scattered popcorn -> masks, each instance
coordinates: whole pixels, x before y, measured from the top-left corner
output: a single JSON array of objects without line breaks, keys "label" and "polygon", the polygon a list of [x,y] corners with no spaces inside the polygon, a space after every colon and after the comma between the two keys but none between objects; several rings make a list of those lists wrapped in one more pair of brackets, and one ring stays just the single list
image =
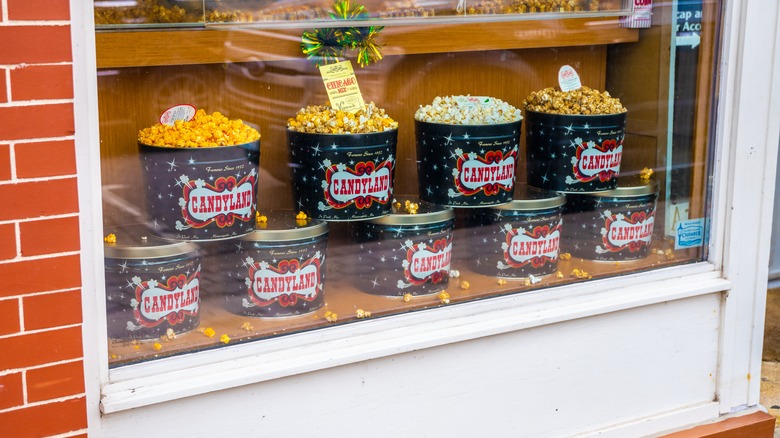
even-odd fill
[{"label": "scattered popcorn", "polygon": [[104,241],[105,243],[114,244],[117,242],[117,239],[115,234],[111,233],[104,237]]},{"label": "scattered popcorn", "polygon": [[256,223],[259,224],[263,224],[267,223],[268,219],[267,216],[263,215],[262,215],[258,212],[256,212]]},{"label": "scattered popcorn", "polygon": [[119,357],[115,354],[111,354],[111,359],[116,359]]},{"label": "scattered popcorn", "polygon": [[244,322],[241,326],[242,329],[246,331],[253,331],[254,329],[254,327],[248,322]]},{"label": "scattered popcorn", "polygon": [[231,340],[231,339],[227,334],[223,334],[220,338],[220,342],[221,342],[224,344],[228,344]]},{"label": "scattered popcorn", "polygon": [[565,277],[565,275],[560,271],[556,271],[556,278],[561,279]]},{"label": "scattered popcorn", "polygon": [[500,280],[499,278],[497,282],[499,286],[503,286],[507,284],[507,281],[505,279],[501,278]]},{"label": "scattered popcorn", "polygon": [[203,334],[208,337],[212,337],[215,336],[216,333],[215,332],[212,328],[208,327],[203,330]]},{"label": "scattered popcorn", "polygon": [[335,323],[338,319],[338,315],[335,313],[330,311],[326,311],[324,315],[325,319],[329,322]]},{"label": "scattered popcorn", "polygon": [[301,221],[305,221],[307,218],[307,214],[300,210],[296,216],[296,220]]},{"label": "scattered popcorn", "polygon": [[528,278],[531,283],[531,284],[535,284],[541,281],[541,277],[537,277],[531,274],[530,273]]},{"label": "scattered popcorn", "polygon": [[620,266],[620,262],[619,261],[615,261],[614,264],[616,266]]},{"label": "scattered popcorn", "polygon": [[674,260],[676,257],[672,250],[670,249],[666,249],[664,252],[664,254],[667,260]]},{"label": "scattered popcorn", "polygon": [[333,109],[328,105],[313,105],[300,109],[294,118],[288,119],[288,129],[299,132],[329,134],[343,134],[372,133],[393,130],[398,128],[398,123],[387,115],[383,109],[377,107],[374,102],[370,102],[354,114],[347,112]]},{"label": "scattered popcorn", "polygon": [[134,350],[140,350],[140,345],[135,345],[133,346]]},{"label": "scattered popcorn", "polygon": [[533,92],[524,100],[525,109],[541,113],[579,115],[616,114],[627,112],[618,98],[612,98],[607,91],[600,92],[583,85],[580,89],[565,92],[549,87],[539,91]]},{"label": "scattered popcorn", "polygon": [[160,343],[156,342],[153,345],[153,349],[157,351],[160,351],[162,349],[162,345]]},{"label": "scattered popcorn", "polygon": [[643,181],[649,181],[654,172],[652,169],[645,167],[640,173],[640,179]]},{"label": "scattered popcorn", "polygon": [[174,331],[170,328],[169,327],[166,331],[165,337],[169,340],[171,339],[175,339],[176,336]]},{"label": "scattered popcorn", "polygon": [[658,249],[657,251],[656,249],[656,254],[659,255],[663,256],[665,254],[663,249]]},{"label": "scattered popcorn", "polygon": [[530,279],[528,278],[524,278],[523,281],[523,285],[526,286],[531,286],[532,284]]},{"label": "scattered popcorn", "polygon": [[576,268],[572,270],[572,274],[571,275],[579,279],[584,279],[584,278],[588,279],[593,278],[586,271]]},{"label": "scattered popcorn", "polygon": [[460,276],[460,272],[458,271],[459,270],[451,269],[449,273],[449,277],[452,278],[459,278]]},{"label": "scattered popcorn", "polygon": [[441,303],[444,304],[448,304],[450,303],[450,299],[451,297],[449,293],[445,292],[442,292],[438,294],[438,298]]},{"label": "scattered popcorn", "polygon": [[403,301],[406,303],[408,303],[412,301],[413,295],[410,293],[405,293],[403,296]]},{"label": "scattered popcorn", "polygon": [[413,214],[417,214],[419,207],[419,205],[408,200],[406,200],[404,204],[404,210],[406,213]]},{"label": "scattered popcorn", "polygon": [[358,308],[356,311],[356,317],[360,319],[365,318],[371,317],[371,313],[370,311],[366,311],[361,308]]},{"label": "scattered popcorn", "polygon": [[470,285],[468,281],[462,280],[461,279],[459,286],[461,289],[466,290],[470,288]]},{"label": "scattered popcorn", "polygon": [[565,252],[559,254],[559,259],[562,260],[570,260],[571,258],[571,254],[567,252]]},{"label": "scattered popcorn", "polygon": [[522,117],[520,110],[499,99],[491,97],[468,96],[454,96],[436,97],[432,104],[420,107],[415,114],[414,119],[422,122],[461,125],[488,125],[509,123],[520,121]]},{"label": "scattered popcorn", "polygon": [[164,125],[159,123],[149,128],[142,129],[138,135],[138,142],[145,145],[175,147],[205,147],[228,146],[244,144],[259,140],[260,136],[259,132],[239,119],[231,120],[218,112],[208,115],[201,108],[190,121],[176,120],[173,125]]}]

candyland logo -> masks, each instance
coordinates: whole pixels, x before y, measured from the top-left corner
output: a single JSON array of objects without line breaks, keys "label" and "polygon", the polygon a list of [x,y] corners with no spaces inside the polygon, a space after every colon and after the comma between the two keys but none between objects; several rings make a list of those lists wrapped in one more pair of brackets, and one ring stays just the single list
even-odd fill
[{"label": "candyland logo", "polygon": [[449,273],[450,268],[452,244],[450,239],[446,238],[442,238],[434,241],[429,245],[425,242],[416,244],[412,240],[407,240],[404,245],[407,251],[407,257],[402,263],[405,275],[409,283],[404,283],[400,281],[399,287],[407,287],[411,285],[419,285],[429,281],[434,284],[442,282],[446,277],[444,275]]},{"label": "candyland logo", "polygon": [[191,275],[181,274],[169,277],[163,285],[154,279],[144,280],[137,276],[132,278],[132,283],[135,287],[135,296],[130,302],[138,325],[128,322],[128,330],[137,330],[143,327],[154,327],[165,321],[172,325],[182,323],[186,316],[196,316],[199,310],[200,298],[199,299],[200,265]]},{"label": "candyland logo", "polygon": [[183,197],[178,200],[186,226],[177,220],[176,229],[180,231],[191,227],[196,228],[202,228],[212,223],[216,223],[219,228],[232,226],[236,219],[245,222],[253,220],[253,215],[256,208],[256,194],[255,189],[256,173],[253,168],[250,173],[239,181],[233,176],[217,178],[212,185],[200,179],[191,180],[185,175],[181,176],[177,183],[183,187]]},{"label": "candyland logo", "polygon": [[608,182],[619,174],[622,155],[623,138],[619,140],[613,139],[604,140],[600,145],[594,142],[585,142],[580,138],[576,138],[574,141],[578,146],[574,157],[572,157],[572,165],[573,173],[576,179],[567,176],[566,180],[567,184],[571,184],[579,182],[583,183],[592,181],[597,179],[602,182]]},{"label": "candyland logo", "polygon": [[505,242],[501,243],[506,263],[498,261],[498,269],[520,268],[529,265],[535,268],[541,267],[548,263],[552,263],[557,260],[560,244],[561,220],[551,228],[549,225],[537,226],[529,231],[522,228],[513,228],[511,224],[505,224],[502,229],[506,236]]},{"label": "candyland logo", "polygon": [[266,306],[277,303],[284,307],[295,305],[299,300],[308,301],[314,301],[319,295],[323,288],[321,270],[322,254],[318,251],[311,259],[301,262],[296,259],[284,260],[273,266],[264,261],[256,262],[250,257],[246,258],[243,264],[248,268],[248,276],[244,279],[248,289],[248,298],[243,300],[243,307]]},{"label": "candyland logo", "polygon": [[632,213],[629,218],[622,214],[617,214],[613,215],[610,211],[604,211],[605,223],[605,227],[601,229],[602,239],[605,247],[597,246],[596,253],[616,252],[627,249],[631,252],[635,252],[650,245],[652,238],[654,223],[654,211],[648,215],[644,212],[638,212]]},{"label": "candyland logo", "polygon": [[[483,191],[488,196],[498,194],[501,190],[508,191],[513,190],[515,179],[515,171],[517,155],[517,147],[504,154],[501,150],[489,151],[482,156],[472,152],[466,154],[459,148],[454,151],[458,158],[456,166],[453,170],[454,182],[460,195],[470,196]],[[449,196],[455,196],[454,191]]]},{"label": "candyland logo", "polygon": [[333,208],[342,209],[353,204],[360,209],[371,207],[373,203],[386,204],[392,195],[392,178],[394,166],[394,160],[391,155],[387,160],[377,165],[373,162],[358,162],[353,169],[344,164],[333,164],[327,159],[323,161],[323,165],[326,169],[325,174],[325,179],[322,184],[328,207],[321,203],[320,210]]}]

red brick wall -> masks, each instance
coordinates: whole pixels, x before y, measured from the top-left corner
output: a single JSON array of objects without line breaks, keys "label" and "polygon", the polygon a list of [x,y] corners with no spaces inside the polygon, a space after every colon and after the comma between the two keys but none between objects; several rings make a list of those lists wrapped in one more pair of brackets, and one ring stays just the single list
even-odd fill
[{"label": "red brick wall", "polygon": [[0,0],[0,175],[0,437],[85,436],[87,426],[83,366],[79,230],[74,135],[72,61],[68,0]]}]

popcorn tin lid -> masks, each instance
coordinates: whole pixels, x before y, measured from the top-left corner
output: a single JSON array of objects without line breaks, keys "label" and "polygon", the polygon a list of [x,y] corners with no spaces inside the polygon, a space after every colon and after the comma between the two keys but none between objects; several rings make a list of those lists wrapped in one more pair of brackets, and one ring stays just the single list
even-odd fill
[{"label": "popcorn tin lid", "polygon": [[422,225],[440,223],[454,218],[455,214],[452,208],[438,205],[415,199],[397,199],[393,201],[392,214],[369,221],[380,225]]},{"label": "popcorn tin lid", "polygon": [[535,188],[524,184],[517,184],[515,192],[520,199],[513,200],[508,203],[491,207],[498,210],[523,211],[543,210],[555,208],[563,206],[566,202],[566,198],[563,194]]},{"label": "popcorn tin lid", "polygon": [[257,229],[253,232],[241,237],[241,240],[255,242],[280,242],[300,240],[318,237],[327,234],[328,227],[326,222],[311,218],[301,219],[296,219],[296,213],[292,211],[270,211],[259,215],[266,217],[266,222],[261,223],[257,223]]},{"label": "popcorn tin lid", "polygon": [[148,233],[147,227],[139,226],[132,226],[118,229],[111,234],[116,234],[116,243],[104,243],[104,249],[105,257],[109,258],[124,259],[150,259],[171,257],[193,253],[197,251],[197,246],[193,243],[181,241],[175,241],[154,236]]},{"label": "popcorn tin lid", "polygon": [[657,194],[658,190],[658,183],[653,179],[643,179],[638,175],[618,177],[618,183],[617,188],[608,191],[589,193],[590,196],[601,197],[628,198],[633,197],[653,195]]}]

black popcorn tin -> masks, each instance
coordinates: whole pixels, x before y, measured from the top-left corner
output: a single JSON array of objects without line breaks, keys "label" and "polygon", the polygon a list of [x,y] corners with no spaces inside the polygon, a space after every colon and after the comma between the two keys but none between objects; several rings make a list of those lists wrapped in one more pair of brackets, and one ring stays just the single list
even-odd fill
[{"label": "black popcorn tin", "polygon": [[314,218],[333,221],[347,221],[377,218],[391,213],[397,139],[397,130],[360,134],[323,134],[299,132],[287,129],[294,201],[297,209]]},{"label": "black popcorn tin", "polygon": [[121,230],[116,232],[117,244],[104,244],[105,260],[106,302],[108,333],[110,339],[120,340],[156,338],[166,334],[169,328],[176,334],[187,332],[198,326],[200,321],[201,260],[196,246],[192,243],[177,242],[145,235],[145,227],[134,227],[125,232]]},{"label": "black popcorn tin", "polygon": [[424,122],[415,120],[415,127],[418,168],[418,182],[420,198],[427,202],[454,207],[475,207],[496,205],[512,201],[514,190],[518,158],[521,121],[501,124],[485,125],[456,125]]},{"label": "black popcorn tin", "polygon": [[498,277],[516,278],[551,274],[557,270],[563,222],[562,211],[566,200],[563,195],[523,186],[518,190],[520,199],[514,200],[506,204],[489,208],[474,210],[468,218],[470,250],[474,254],[473,269],[480,274]]},{"label": "black popcorn tin", "polygon": [[452,254],[452,244],[454,221],[454,212],[449,208],[415,200],[419,208],[416,214],[411,214],[404,211],[404,204],[394,206],[394,213],[379,219],[352,224],[353,246],[356,252],[354,267],[356,286],[361,290],[371,294],[384,296],[423,295],[437,293],[447,288]]},{"label": "black popcorn tin", "polygon": [[643,181],[637,177],[621,177],[617,188],[610,191],[587,194],[568,195],[566,210],[567,225],[564,232],[563,244],[565,249],[575,256],[591,260],[608,261],[624,261],[642,259],[648,255],[652,240],[657,198],[657,184],[653,181]]},{"label": "black popcorn tin", "polygon": [[235,314],[260,317],[279,317],[300,315],[312,312],[320,308],[324,303],[323,291],[325,276],[328,225],[321,221],[308,219],[298,220],[292,211],[273,211],[266,214],[267,222],[259,225],[257,230],[238,239],[219,243],[221,250],[214,259],[219,266],[225,308]]},{"label": "black popcorn tin", "polygon": [[626,113],[603,115],[566,115],[542,113],[526,110],[526,162],[529,185],[547,190],[570,193],[612,190],[616,187],[622,157],[626,120]]},{"label": "black popcorn tin", "polygon": [[139,143],[145,194],[150,221],[149,227],[152,233],[163,237],[181,240],[218,240],[242,235],[254,230],[254,220],[257,202],[257,184],[260,148],[260,140],[242,145],[192,148],[152,146]]}]

